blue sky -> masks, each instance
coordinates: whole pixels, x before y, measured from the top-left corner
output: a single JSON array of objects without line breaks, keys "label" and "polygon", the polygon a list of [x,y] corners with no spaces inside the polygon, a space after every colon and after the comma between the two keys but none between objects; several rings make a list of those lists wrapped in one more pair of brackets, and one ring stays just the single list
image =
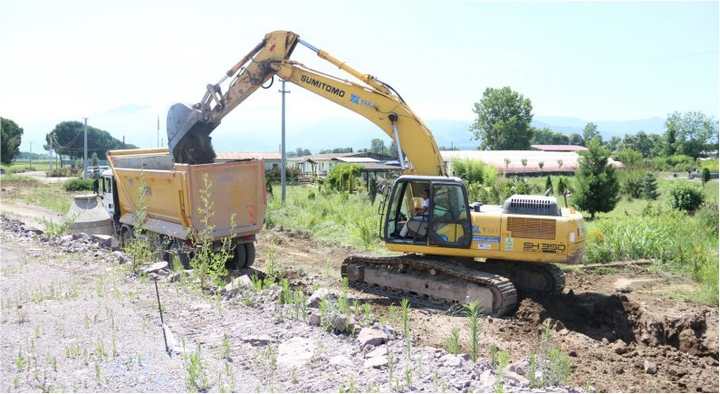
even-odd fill
[{"label": "blue sky", "polygon": [[[310,43],[393,85],[428,124],[450,122],[461,127],[472,122],[472,105],[487,87],[511,86],[532,100],[535,116],[566,116],[591,121],[663,118],[670,112],[697,110],[718,117],[718,6],[716,2],[567,3],[451,1],[405,2],[372,1],[354,2],[139,1],[117,2],[79,1],[3,1],[0,5],[0,47],[2,55],[0,79],[0,116],[11,118],[25,128],[24,151],[32,140],[36,152],[53,126],[60,121],[90,117],[88,122],[140,146],[155,146],[156,116],[160,115],[163,135],[166,109],[176,101],[198,102],[207,83],[215,81],[270,30],[293,30]],[[383,135],[363,119],[292,85],[287,114],[289,147],[353,144]],[[272,150],[279,142],[279,96],[276,87],[257,93],[227,117],[213,137],[220,150]],[[292,57],[314,68],[343,75],[300,46]]]}]

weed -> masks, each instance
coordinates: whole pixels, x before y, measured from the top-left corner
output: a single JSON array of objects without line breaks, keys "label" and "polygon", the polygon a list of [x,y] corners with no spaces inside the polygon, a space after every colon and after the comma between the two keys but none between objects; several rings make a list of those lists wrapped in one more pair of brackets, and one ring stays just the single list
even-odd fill
[{"label": "weed", "polygon": [[458,328],[453,328],[450,336],[446,340],[446,350],[451,354],[458,354],[461,352],[460,337],[459,339],[460,334]]},{"label": "weed", "polygon": [[200,346],[198,345],[196,351],[188,353],[185,357],[186,385],[188,391],[195,392],[204,392],[209,388],[209,384],[206,372],[200,354]]},{"label": "weed", "polygon": [[252,288],[258,293],[264,290],[265,286],[265,281],[261,278],[256,275],[257,274],[252,274],[250,279],[251,279]]},{"label": "weed", "polygon": [[21,349],[19,349],[18,354],[15,359],[15,365],[18,372],[22,371],[26,368],[27,364],[27,360],[24,356]]},{"label": "weed", "polygon": [[98,339],[96,343],[95,353],[96,357],[100,360],[104,360],[107,356],[102,340]]},{"label": "weed", "polygon": [[363,320],[364,324],[368,325],[372,323],[374,319],[373,319],[371,307],[369,304],[363,304],[362,309],[363,307]]},{"label": "weed", "polygon": [[42,223],[45,229],[45,233],[51,238],[62,236],[68,232],[76,217],[69,217],[59,222],[55,222],[50,220],[43,219]]},{"label": "weed", "polygon": [[343,278],[342,281],[340,294],[337,301],[338,311],[343,315],[348,315],[350,311],[350,304],[348,299],[348,295],[349,285],[348,278]]},{"label": "weed", "polygon": [[[212,195],[212,183],[205,173],[200,191],[200,204],[196,212],[200,218],[200,229],[194,231],[191,235],[195,248],[195,252],[190,262],[194,274],[200,281],[201,288],[207,288],[211,283],[217,286],[221,286],[223,278],[227,275],[227,269],[225,264],[233,255],[233,248],[231,238],[227,237],[222,240],[219,244],[214,240],[214,234],[215,226],[212,220],[215,215],[214,206],[214,201]],[[230,222],[234,222],[233,217]]]},{"label": "weed", "polygon": [[305,295],[301,289],[297,289],[294,294],[293,301],[295,313],[295,318],[298,320],[304,320],[307,315],[307,304]]},{"label": "weed", "polygon": [[534,388],[539,387],[539,383],[537,377],[537,357],[535,353],[531,353],[529,357],[528,371],[527,374],[529,381],[529,387]]},{"label": "weed", "polygon": [[470,354],[473,362],[477,362],[479,350],[479,306],[477,302],[472,302],[466,305],[467,315],[469,320],[470,342]]},{"label": "weed", "polygon": [[410,303],[408,299],[404,298],[401,301],[401,317],[402,321],[403,333],[406,343],[406,349],[407,357],[410,358],[411,344],[410,319],[409,310]]},{"label": "weed", "polygon": [[95,368],[95,373],[96,383],[99,385],[103,384],[102,383],[101,368],[99,362],[96,361],[94,366]]},{"label": "weed", "polygon": [[320,315],[321,327],[327,331],[330,331],[332,327],[331,315],[332,313],[332,306],[330,302],[326,299],[321,299],[319,306],[319,311]]},{"label": "weed", "polygon": [[359,392],[359,391],[356,385],[356,381],[355,376],[351,375],[349,378],[349,382],[341,384],[337,391],[340,393],[355,393]]},{"label": "weed", "polygon": [[496,375],[495,392],[501,393],[504,392],[504,377],[505,369],[509,363],[510,357],[508,352],[497,349],[494,355],[494,366]]},{"label": "weed", "polygon": [[281,286],[280,301],[281,304],[291,304],[292,302],[292,294],[289,285],[289,281],[286,279],[282,279],[280,283]]},{"label": "weed", "polygon": [[221,358],[226,360],[231,361],[231,355],[230,357],[231,348],[230,341],[228,335],[225,333],[223,336],[222,347],[221,345],[222,351],[222,353]]},{"label": "weed", "polygon": [[569,376],[571,367],[569,356],[563,352],[557,347],[553,347],[548,351],[547,358],[547,367],[543,374],[543,379],[546,384],[555,385],[564,384],[567,380]]}]

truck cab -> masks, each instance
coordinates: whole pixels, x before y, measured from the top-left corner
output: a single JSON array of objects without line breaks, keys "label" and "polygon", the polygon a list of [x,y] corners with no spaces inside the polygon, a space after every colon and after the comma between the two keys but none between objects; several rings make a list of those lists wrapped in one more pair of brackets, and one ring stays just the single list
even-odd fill
[{"label": "truck cab", "polygon": [[116,204],[114,194],[115,187],[113,174],[112,170],[108,169],[104,171],[98,179],[98,184],[97,193],[101,200],[103,206],[110,216],[114,218],[116,214]]}]

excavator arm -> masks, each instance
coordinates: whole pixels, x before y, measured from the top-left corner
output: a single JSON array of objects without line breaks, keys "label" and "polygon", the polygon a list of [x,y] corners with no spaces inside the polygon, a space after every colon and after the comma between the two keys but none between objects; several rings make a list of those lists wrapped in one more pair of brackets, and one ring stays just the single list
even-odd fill
[{"label": "excavator arm", "polygon": [[[363,74],[324,51],[318,49],[302,40],[295,33],[278,31],[267,34],[261,43],[225,74],[227,78],[235,76],[225,95],[219,90],[220,83],[208,86],[208,91],[201,102],[190,108],[176,103],[170,110],[168,116],[168,141],[176,162],[187,162],[192,164],[212,162],[214,156],[209,135],[219,124],[221,119],[275,74],[282,78],[359,114],[374,123],[395,141],[398,148],[401,165],[407,174],[426,175],[445,175],[442,159],[432,133],[412,111],[401,97],[387,84],[368,74]],[[298,42],[315,52],[318,56],[358,79],[360,84],[325,74],[288,59]],[[404,160],[403,152],[407,156],[408,162]]]}]

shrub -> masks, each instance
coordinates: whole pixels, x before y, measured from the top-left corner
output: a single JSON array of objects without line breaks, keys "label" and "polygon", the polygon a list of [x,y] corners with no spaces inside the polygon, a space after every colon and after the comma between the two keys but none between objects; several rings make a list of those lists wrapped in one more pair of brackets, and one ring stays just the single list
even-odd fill
[{"label": "shrub", "polygon": [[82,191],[87,190],[92,191],[94,188],[94,179],[73,178],[66,181],[63,186],[66,191]]},{"label": "shrub", "polygon": [[704,184],[709,181],[711,176],[710,171],[707,167],[703,167],[702,169],[701,176],[702,183]]},{"label": "shrub", "polygon": [[454,175],[461,178],[469,183],[478,183],[486,185],[492,185],[497,177],[497,173],[494,167],[488,165],[478,160],[464,159],[459,159],[452,162],[452,166]]},{"label": "shrub", "polygon": [[718,236],[719,216],[718,204],[715,202],[706,203],[705,205],[696,212],[696,216],[701,223],[716,237]]},{"label": "shrub", "polygon": [[704,200],[703,192],[699,189],[687,184],[681,184],[674,186],[670,193],[671,197],[671,206],[675,209],[682,210],[691,213],[698,209],[702,204]]},{"label": "shrub", "polygon": [[641,153],[635,150],[627,148],[625,148],[615,154],[614,158],[622,163],[628,168],[636,167],[642,163],[643,157]]},{"label": "shrub", "polygon": [[657,188],[657,180],[654,174],[648,171],[642,179],[642,197],[649,200],[655,200],[659,195]]},{"label": "shrub", "polygon": [[642,196],[643,186],[643,174],[639,171],[626,171],[621,173],[620,180],[621,188],[621,192],[626,195],[633,198],[639,198]]}]

